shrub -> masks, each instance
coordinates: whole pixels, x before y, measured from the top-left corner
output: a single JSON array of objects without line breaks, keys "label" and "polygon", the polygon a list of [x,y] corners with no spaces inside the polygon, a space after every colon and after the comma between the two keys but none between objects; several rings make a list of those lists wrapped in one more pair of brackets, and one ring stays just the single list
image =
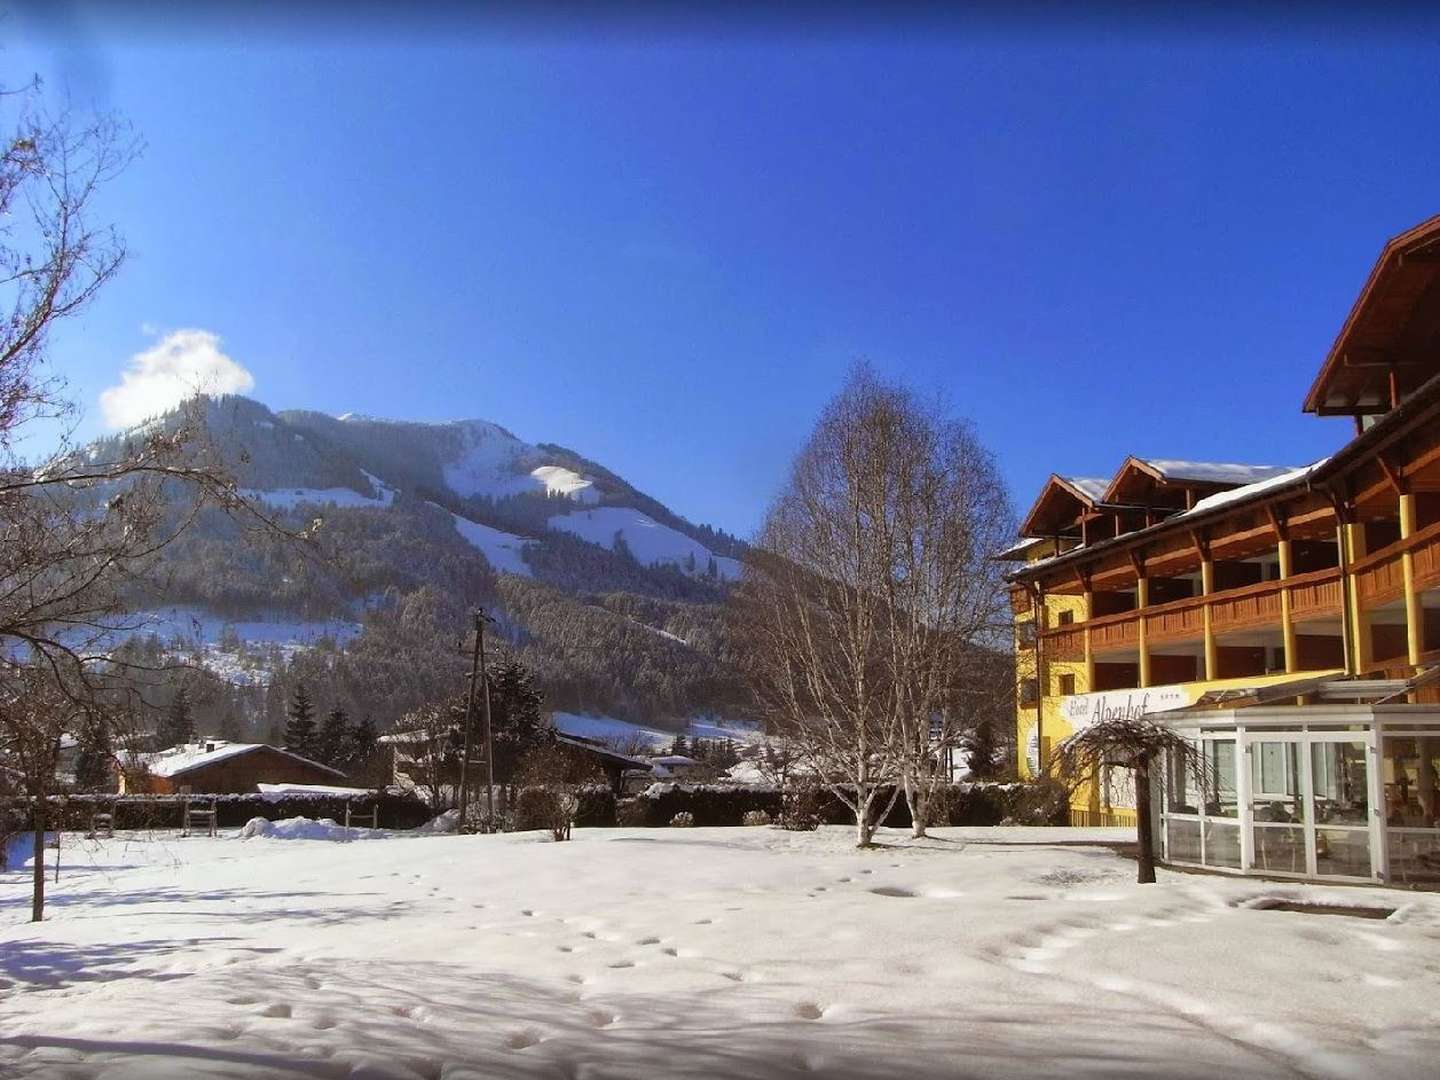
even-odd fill
[{"label": "shrub", "polygon": [[510,827],[514,831],[550,830],[562,811],[560,793],[545,788],[531,787],[520,790],[512,806]]},{"label": "shrub", "polygon": [[1000,823],[1008,825],[1041,826],[1067,826],[1069,819],[1069,791],[1064,785],[1048,777],[1042,777],[1021,784],[1013,785],[1017,790],[1011,804],[1010,812]]},{"label": "shrub", "polygon": [[748,810],[742,817],[742,825],[747,826],[767,826],[771,824],[772,820],[770,814],[764,810]]},{"label": "shrub", "polygon": [[579,794],[579,803],[575,823],[579,827],[611,827],[617,825],[617,799],[612,789],[607,785],[591,785],[582,789]]},{"label": "shrub", "polygon": [[807,786],[790,788],[784,792],[780,822],[782,828],[791,831],[815,831],[822,822],[820,799],[815,789]]},{"label": "shrub", "polygon": [[673,816],[670,822],[670,827],[681,828],[686,828],[693,827],[695,823],[694,815],[687,811],[681,811]]},{"label": "shrub", "polygon": [[624,827],[641,827],[649,825],[649,807],[643,797],[619,801],[616,805],[615,817],[617,825]]}]

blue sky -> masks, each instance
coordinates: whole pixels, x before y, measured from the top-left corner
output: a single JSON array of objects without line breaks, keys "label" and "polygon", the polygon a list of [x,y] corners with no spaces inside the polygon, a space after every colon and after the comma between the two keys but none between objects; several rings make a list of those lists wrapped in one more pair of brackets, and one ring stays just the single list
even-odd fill
[{"label": "blue sky", "polygon": [[1126,454],[1284,464],[1318,458],[1349,436],[1348,422],[1302,417],[1299,402],[1385,238],[1440,210],[1436,25],[1329,24],[1129,27],[1119,15],[1071,24],[836,20],[822,27],[671,22],[656,34],[639,14],[623,24],[487,25],[438,8],[423,29],[390,24],[378,10],[341,33],[327,7],[294,24],[245,25],[222,12],[176,29],[78,7],[59,20],[12,16],[0,25],[8,81],[42,73],[50,89],[124,113],[146,139],[146,153],[106,194],[105,210],[125,231],[133,259],[93,308],[54,339],[53,357],[89,410],[86,431],[103,430],[98,398],[131,360],[173,329],[205,329],[254,377],[253,395],[273,406],[424,419],[484,416],[533,441],[559,441],[601,461],[690,518],[749,534],[818,412],[857,358],[949,400],[993,448],[1022,511],[1050,471],[1108,475]]}]

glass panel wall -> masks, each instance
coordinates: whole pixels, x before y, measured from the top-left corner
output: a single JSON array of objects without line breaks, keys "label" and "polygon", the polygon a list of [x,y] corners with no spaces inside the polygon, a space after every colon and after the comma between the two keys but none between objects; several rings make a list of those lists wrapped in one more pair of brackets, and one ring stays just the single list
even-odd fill
[{"label": "glass panel wall", "polygon": [[1304,821],[1304,809],[1299,778],[1300,761],[1299,744],[1294,741],[1252,741],[1251,750],[1251,773],[1252,811],[1256,823],[1291,823]]},{"label": "glass panel wall", "polygon": [[1236,780],[1236,739],[1211,739],[1204,742],[1206,765],[1204,776],[1206,794],[1204,812],[1207,817],[1239,818],[1239,810]]},{"label": "glass panel wall", "polygon": [[1382,780],[1387,824],[1393,828],[1434,828],[1440,825],[1440,802],[1437,798],[1440,779],[1440,732],[1435,736],[1388,736],[1383,739]]},{"label": "glass panel wall", "polygon": [[1311,747],[1312,767],[1312,785],[1317,825],[1353,825],[1369,827],[1369,808],[1366,757],[1366,744],[1362,741],[1330,742],[1314,742]]},{"label": "glass panel wall", "polygon": [[1220,820],[1207,818],[1204,822],[1204,865],[1232,869],[1241,869],[1241,858],[1240,827],[1238,823],[1230,823]]},{"label": "glass panel wall", "polygon": [[1167,860],[1172,862],[1197,864],[1201,863],[1201,829],[1199,820],[1172,819],[1167,822],[1166,832],[1167,842]]},{"label": "glass panel wall", "polygon": [[1440,731],[1433,735],[1386,736],[1382,743],[1382,785],[1391,881],[1403,884],[1440,884]]}]

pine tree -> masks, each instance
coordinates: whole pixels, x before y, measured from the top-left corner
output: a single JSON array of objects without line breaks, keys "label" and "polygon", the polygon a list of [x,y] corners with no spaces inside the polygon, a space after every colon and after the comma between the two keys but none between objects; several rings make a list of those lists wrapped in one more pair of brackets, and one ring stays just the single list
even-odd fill
[{"label": "pine tree", "polygon": [[75,767],[75,787],[82,792],[108,792],[114,790],[115,780],[113,768],[114,756],[108,729],[102,720],[93,720],[86,723],[79,738]]},{"label": "pine tree", "polygon": [[968,772],[972,779],[993,779],[999,771],[998,748],[990,720],[981,720],[965,743],[965,748],[968,752]]},{"label": "pine tree", "polygon": [[303,683],[297,685],[287,711],[288,720],[285,729],[284,737],[286,750],[303,757],[312,758],[316,751],[316,735],[313,704]]},{"label": "pine tree", "polygon": [[242,737],[241,727],[238,719],[233,712],[227,712],[220,722],[219,729],[219,737],[228,742],[239,742]]},{"label": "pine tree", "polygon": [[379,779],[375,776],[380,758],[377,729],[372,718],[367,715],[350,730],[347,757],[347,771],[355,778],[364,780]]},{"label": "pine tree", "polygon": [[689,756],[690,750],[684,733],[677,733],[672,741],[669,753],[673,756]]},{"label": "pine tree", "polygon": [[187,688],[182,685],[177,689],[167,710],[158,725],[157,736],[161,749],[192,743],[195,738],[193,712]]},{"label": "pine tree", "polygon": [[339,769],[345,769],[348,756],[352,748],[347,714],[337,705],[327,715],[320,728],[315,748],[315,759],[321,763]]}]

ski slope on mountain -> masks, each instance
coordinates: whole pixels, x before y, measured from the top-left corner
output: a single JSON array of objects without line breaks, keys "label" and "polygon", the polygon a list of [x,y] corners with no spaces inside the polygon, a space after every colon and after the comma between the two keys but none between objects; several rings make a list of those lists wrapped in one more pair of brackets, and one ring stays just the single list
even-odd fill
[{"label": "ski slope on mountain", "polygon": [[458,442],[458,454],[443,463],[442,470],[445,484],[459,496],[502,498],[526,493],[564,497],[580,503],[593,503],[599,501],[599,493],[591,480],[564,466],[540,463],[544,456],[538,448],[526,443],[498,425],[486,421],[468,420],[456,422],[448,427]]},{"label": "ski slope on mountain", "polygon": [[452,517],[457,532],[468,542],[483,554],[492,567],[498,572],[510,573],[528,577],[533,576],[533,571],[524,560],[522,553],[524,546],[533,542],[498,529],[468,520],[452,513]]},{"label": "ski slope on mountain", "polygon": [[615,549],[620,538],[640,565],[668,565],[696,574],[706,574],[710,559],[714,559],[717,575],[725,581],[739,578],[740,563],[734,559],[715,555],[702,544],[681,532],[660,523],[639,511],[628,507],[604,506],[558,515],[550,519],[549,526],[611,550]]},{"label": "ski slope on mountain", "polygon": [[241,497],[254,502],[262,502],[271,507],[285,509],[293,509],[301,505],[330,505],[343,508],[384,508],[393,505],[396,491],[369,473],[363,473],[378,494],[372,498],[350,488],[338,487],[320,489],[299,487],[273,490],[241,489],[237,492]]}]

